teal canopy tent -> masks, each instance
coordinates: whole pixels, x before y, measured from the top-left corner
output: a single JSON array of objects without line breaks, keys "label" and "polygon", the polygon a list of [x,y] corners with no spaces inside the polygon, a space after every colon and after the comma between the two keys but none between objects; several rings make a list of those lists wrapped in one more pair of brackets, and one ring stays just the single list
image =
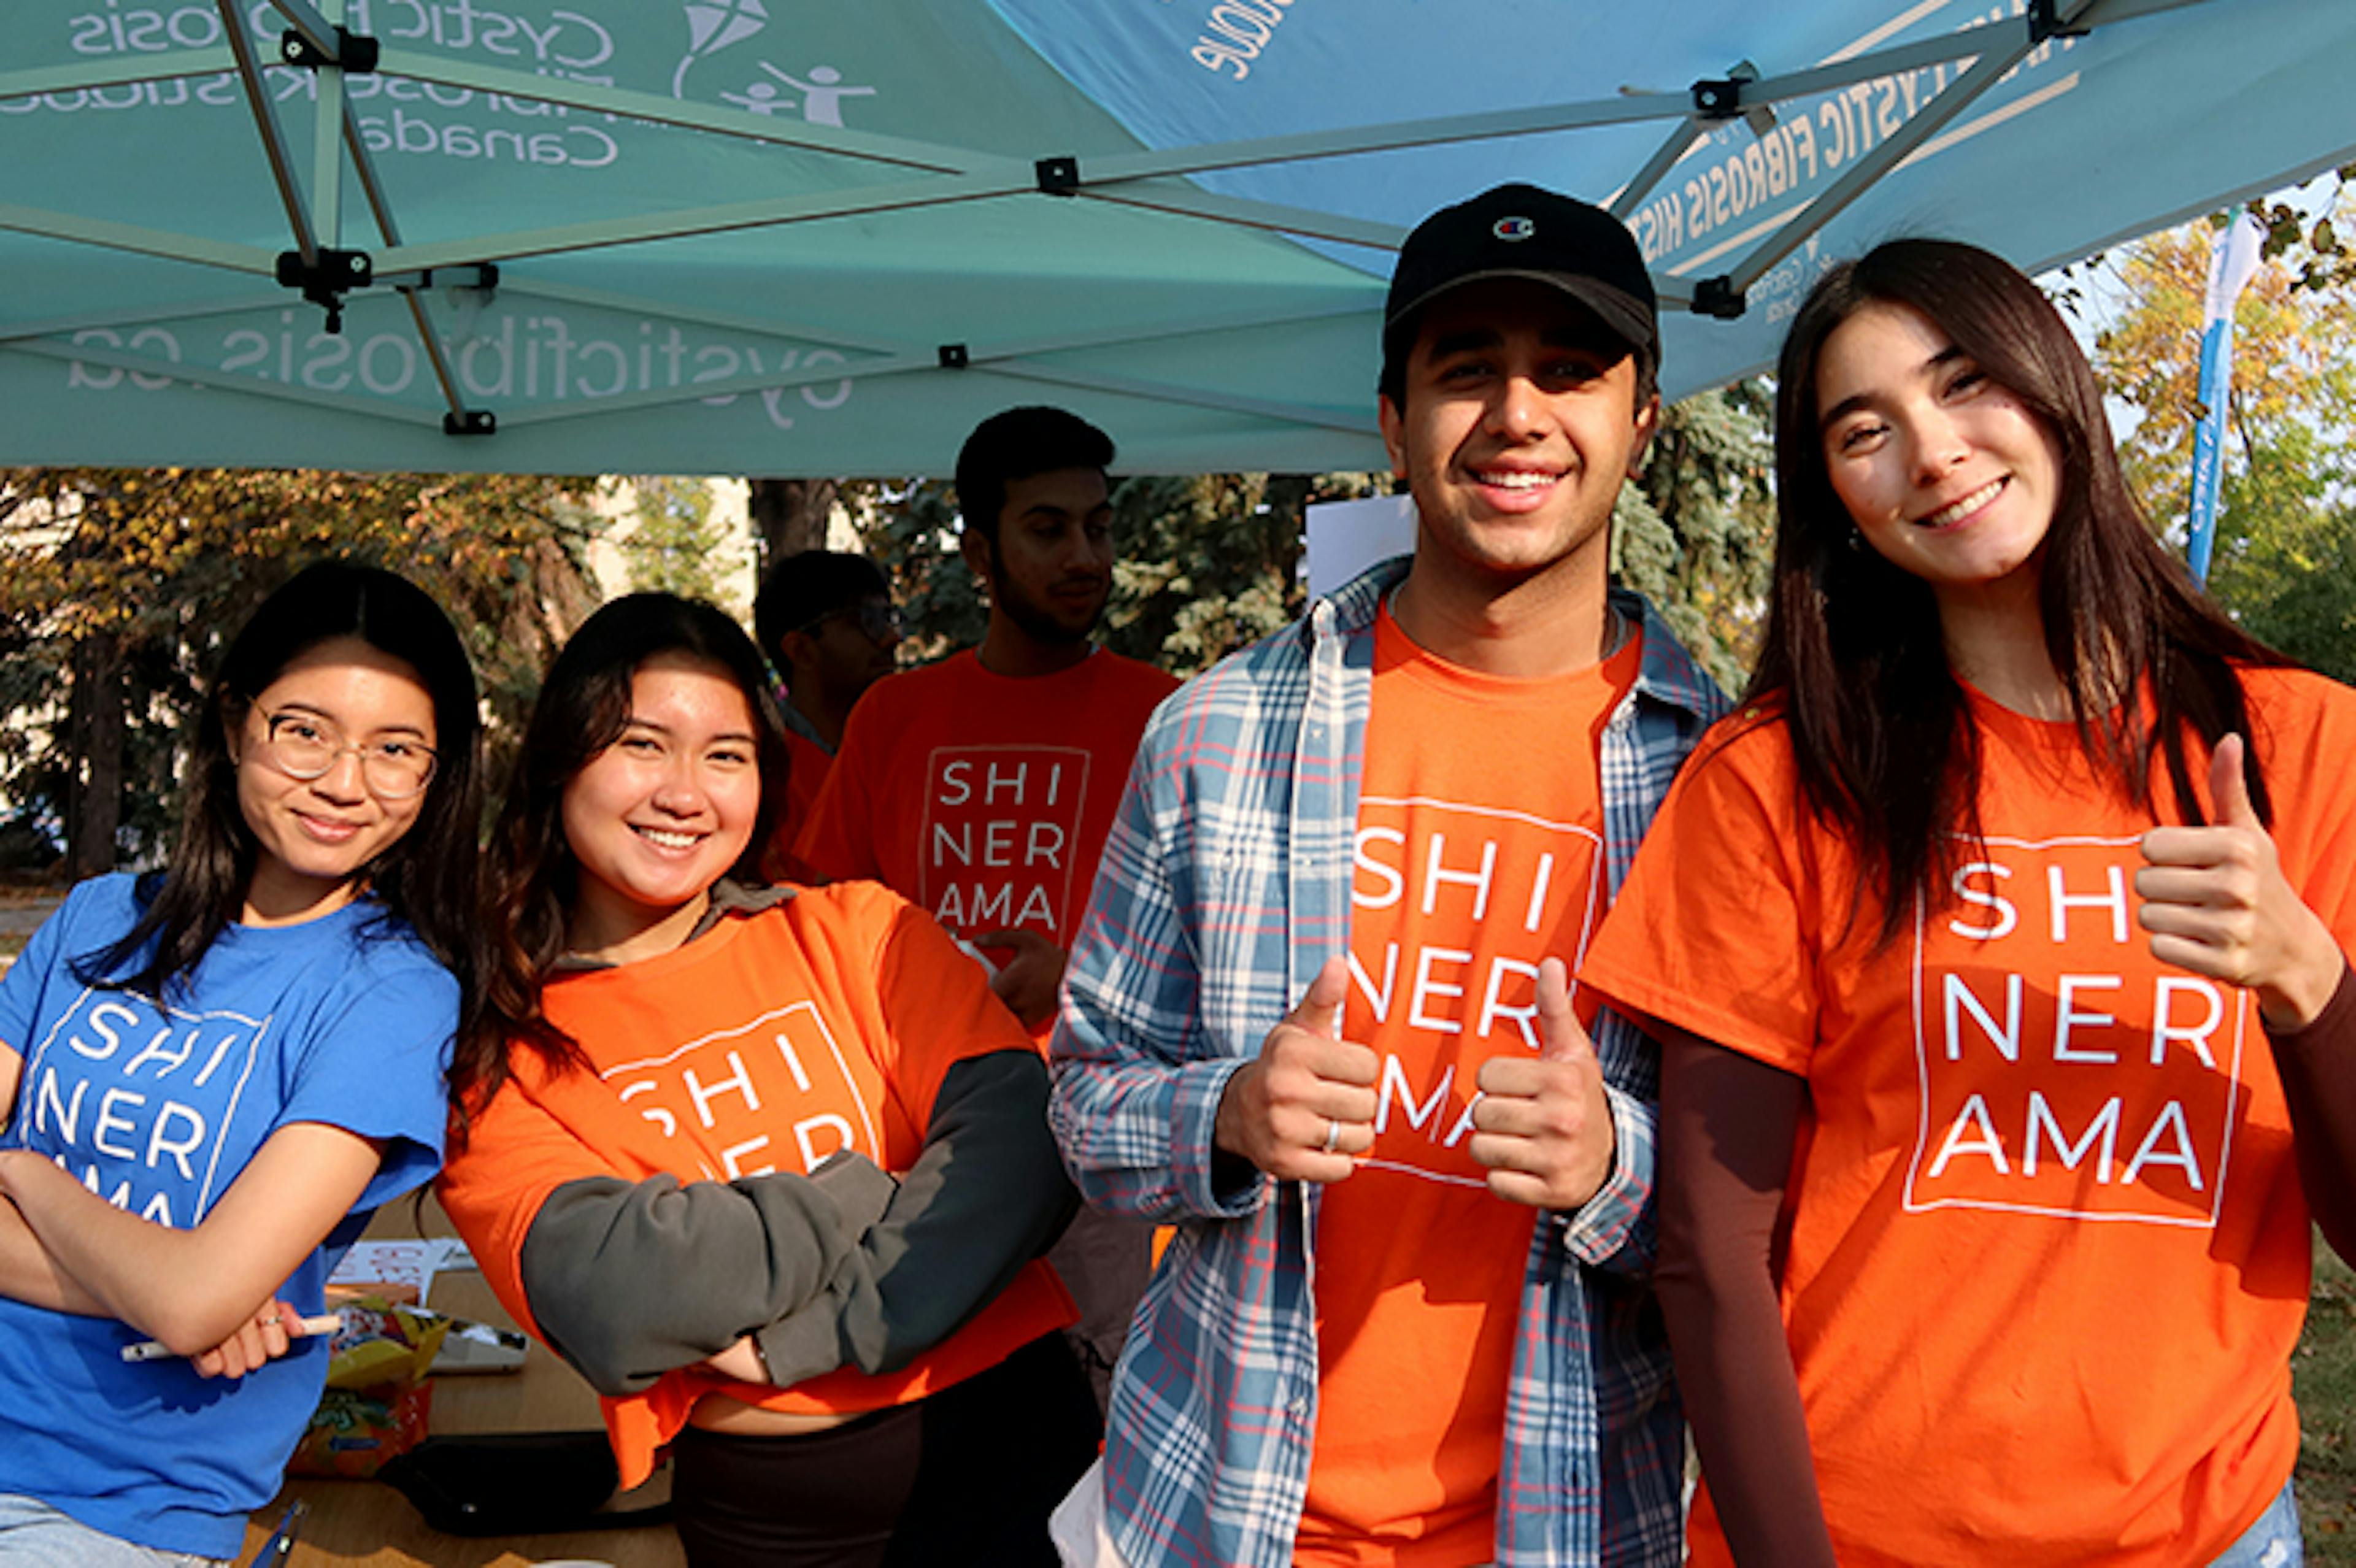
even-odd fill
[{"label": "teal canopy tent", "polygon": [[1137,471],[1377,467],[1372,405],[1376,322],[1391,249],[1421,212],[1502,178],[1533,179],[1612,204],[1636,229],[1664,293],[1671,396],[1766,364],[1792,305],[1826,262],[1897,231],[1971,237],[2035,269],[2356,156],[2356,5],[2339,0],[11,0],[0,121],[0,462],[590,472],[940,473],[976,419],[1012,401],[1057,400],[1103,423]]}]

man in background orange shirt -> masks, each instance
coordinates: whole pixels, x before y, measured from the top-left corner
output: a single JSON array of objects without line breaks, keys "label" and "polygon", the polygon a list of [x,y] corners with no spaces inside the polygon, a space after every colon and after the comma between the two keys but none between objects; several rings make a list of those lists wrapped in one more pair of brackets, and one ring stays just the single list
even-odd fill
[{"label": "man in background orange shirt", "polygon": [[[982,950],[993,963],[992,989],[1043,1041],[1054,1021],[1066,952],[1088,900],[1098,857],[1147,717],[1177,683],[1162,671],[1100,647],[1092,638],[1109,598],[1115,553],[1107,470],[1115,448],[1104,432],[1062,409],[1023,406],[986,419],[965,442],[956,468],[964,558],[990,594],[990,623],[980,646],[879,683],[860,704],[796,848],[799,863],[825,880],[880,880]],[[1081,1307],[1078,1349],[1102,1392],[1149,1268],[1149,1227],[1084,1212],[1050,1255]]]}]

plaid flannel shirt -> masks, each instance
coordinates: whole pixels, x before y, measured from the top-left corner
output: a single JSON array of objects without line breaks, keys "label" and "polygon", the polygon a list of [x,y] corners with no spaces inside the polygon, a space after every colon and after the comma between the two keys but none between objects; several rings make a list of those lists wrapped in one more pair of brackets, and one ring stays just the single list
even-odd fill
[{"label": "plaid flannel shirt", "polygon": [[[1163,704],[1145,733],[1071,960],[1053,1055],[1052,1123],[1074,1177],[1090,1203],[1177,1228],[1140,1307],[1114,1384],[1103,1468],[1108,1528],[1130,1568],[1175,1564],[1277,1568],[1290,1563],[1315,1430],[1318,1366],[1312,1300],[1318,1190],[1262,1177],[1222,1187],[1213,1167],[1215,1114],[1230,1076],[1251,1060],[1326,958],[1348,951],[1351,875],[1377,606],[1408,562],[1380,566],[1313,605],[1304,620],[1207,672]],[[1535,1226],[1517,1326],[1500,1464],[1495,1552],[1502,1568],[1677,1563],[1681,1555],[1682,1424],[1650,1283],[1657,1052],[1624,1019],[1605,1012],[1595,1034],[1618,1142],[1615,1172],[1588,1204]],[[1615,592],[1613,604],[1644,627],[1642,667],[1634,689],[1608,722],[1601,755],[1608,883],[1615,892],[1682,760],[1726,700],[1641,598]]]}]

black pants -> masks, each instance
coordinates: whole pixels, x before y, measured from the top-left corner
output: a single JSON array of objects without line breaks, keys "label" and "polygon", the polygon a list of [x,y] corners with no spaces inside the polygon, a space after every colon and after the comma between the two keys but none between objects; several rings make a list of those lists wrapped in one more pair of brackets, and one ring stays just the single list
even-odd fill
[{"label": "black pants", "polygon": [[1045,1533],[1047,1516],[1096,1456],[1099,1424],[1092,1392],[1062,1335],[1034,1340],[994,1368],[914,1404],[880,1411],[837,1428],[805,1435],[744,1436],[686,1428],[671,1445],[673,1513],[690,1568],[1055,1568],[1057,1559]]}]

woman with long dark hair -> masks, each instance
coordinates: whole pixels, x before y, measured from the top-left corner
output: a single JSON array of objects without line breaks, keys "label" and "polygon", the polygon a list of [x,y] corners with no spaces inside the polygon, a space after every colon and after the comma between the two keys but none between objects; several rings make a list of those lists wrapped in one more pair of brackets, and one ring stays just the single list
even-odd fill
[{"label": "woman with long dark hair", "polygon": [[181,826],[164,872],[86,880],[32,937],[0,990],[0,1563],[100,1566],[226,1559],[240,1549],[248,1512],[269,1500],[323,1388],[327,1349],[292,1345],[302,1315],[318,1313],[329,1259],[380,1204],[431,1178],[446,1123],[445,1073],[471,959],[477,794],[476,684],[462,643],[431,598],[391,572],[332,562],[305,569],[267,599],[233,639],[205,698],[190,749]]},{"label": "woman with long dark hair", "polygon": [[1764,652],[1751,688],[1666,803],[1581,976],[1663,1035],[1660,1295],[1704,1471],[1691,1536],[1696,1563],[2293,1564],[2300,1543],[2287,1482],[2299,1442],[2286,1371],[2308,1299],[2309,1212],[2343,1253],[2356,1249],[2356,993],[2344,955],[2356,929],[2356,694],[2287,664],[2207,603],[2153,537],[2123,483],[2090,367],[2036,285],[1997,257],[1963,244],[1906,240],[1832,270],[1797,314],[1778,369],[1778,555]]},{"label": "woman with long dark hair", "polygon": [[530,722],[488,857],[486,923],[496,936],[484,1023],[463,1046],[454,1080],[465,1126],[441,1195],[505,1306],[597,1386],[625,1485],[637,1485],[669,1448],[675,1520],[694,1567],[1053,1563],[1045,1516],[1094,1455],[1094,1400],[1058,1329],[1073,1318],[1069,1298],[1039,1257],[1076,1203],[1044,1122],[1046,1078],[1038,1051],[943,930],[874,883],[761,890],[754,879],[783,789],[783,732],[755,646],[717,609],[665,594],[633,594],[596,611],[555,660]]}]

